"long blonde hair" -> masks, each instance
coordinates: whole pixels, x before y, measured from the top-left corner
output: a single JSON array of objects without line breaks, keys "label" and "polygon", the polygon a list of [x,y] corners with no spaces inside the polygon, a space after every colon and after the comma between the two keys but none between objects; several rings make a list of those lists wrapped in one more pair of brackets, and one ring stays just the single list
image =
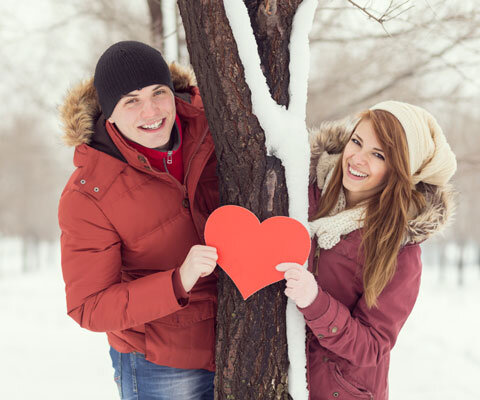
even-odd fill
[{"label": "long blonde hair", "polygon": [[[368,307],[377,306],[377,298],[392,278],[395,272],[398,253],[404,240],[408,222],[408,213],[412,205],[419,209],[425,206],[424,196],[412,187],[410,172],[408,147],[404,130],[399,121],[389,112],[382,110],[368,110],[361,113],[359,122],[363,120],[370,120],[375,133],[385,155],[388,173],[386,184],[383,190],[375,194],[367,200],[361,246],[364,256],[363,276],[364,294]],[[337,203],[339,194],[342,187],[342,155],[336,165],[330,183],[322,195],[317,212],[310,220],[314,220],[327,215]]]}]

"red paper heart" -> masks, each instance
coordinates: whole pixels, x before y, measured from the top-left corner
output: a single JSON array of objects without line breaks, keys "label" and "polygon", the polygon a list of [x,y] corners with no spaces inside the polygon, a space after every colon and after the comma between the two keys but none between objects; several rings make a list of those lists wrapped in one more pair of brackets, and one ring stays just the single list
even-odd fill
[{"label": "red paper heart", "polygon": [[307,260],[310,249],[310,238],[307,229],[298,221],[289,217],[281,216],[272,217],[261,223],[253,213],[243,207],[228,205],[216,209],[207,220],[205,228],[205,240],[207,245],[217,248],[218,258],[217,262],[233,281],[245,300],[254,293],[267,286],[283,279],[284,274],[276,270],[275,266],[283,262],[292,262],[302,264]]}]

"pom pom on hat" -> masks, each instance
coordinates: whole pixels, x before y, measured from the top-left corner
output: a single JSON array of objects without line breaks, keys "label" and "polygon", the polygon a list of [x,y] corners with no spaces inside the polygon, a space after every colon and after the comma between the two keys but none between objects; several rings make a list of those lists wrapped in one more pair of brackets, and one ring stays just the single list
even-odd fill
[{"label": "pom pom on hat", "polygon": [[454,174],[457,167],[456,158],[449,145],[441,128],[433,116],[424,109],[407,103],[396,101],[384,101],[373,106],[370,110],[383,110],[389,112],[396,117],[402,126],[405,132],[408,145],[410,160],[410,169],[413,184],[423,182],[439,186],[446,184]]}]

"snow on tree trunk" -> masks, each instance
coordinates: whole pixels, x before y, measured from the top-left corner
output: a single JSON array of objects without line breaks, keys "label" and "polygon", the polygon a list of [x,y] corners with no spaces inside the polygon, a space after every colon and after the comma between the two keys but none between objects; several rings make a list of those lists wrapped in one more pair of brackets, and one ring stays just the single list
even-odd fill
[{"label": "snow on tree trunk", "polygon": [[[199,1],[177,0],[185,28],[190,58],[195,70],[205,106],[206,113],[215,143],[219,167],[221,204],[235,204],[248,208],[262,220],[275,215],[288,215],[288,201],[284,169],[279,159],[267,155],[264,132],[252,110],[251,90],[245,81],[245,73],[222,1]],[[217,338],[216,353],[217,372],[215,380],[216,399],[289,399],[287,381],[288,364],[285,317],[286,299],[283,293],[285,283],[274,284],[244,301],[227,275],[220,271],[218,290]],[[294,115],[286,115],[289,104],[290,63],[289,42],[293,19],[301,0],[286,2],[268,1],[245,1],[251,25],[254,33],[263,71],[270,94],[276,104],[284,106],[284,118],[298,120]],[[304,110],[300,114],[300,131],[305,131]],[[307,157],[304,174],[308,171],[308,149],[302,155]],[[298,110],[302,103],[301,98],[293,108]],[[299,373],[304,381],[305,364]],[[300,147],[307,147],[306,136]],[[295,201],[306,208],[306,203]],[[302,342],[300,352],[305,352]],[[305,98],[306,102],[306,78],[305,74]],[[258,51],[253,45],[252,52]],[[287,157],[283,157],[284,165]]]}]

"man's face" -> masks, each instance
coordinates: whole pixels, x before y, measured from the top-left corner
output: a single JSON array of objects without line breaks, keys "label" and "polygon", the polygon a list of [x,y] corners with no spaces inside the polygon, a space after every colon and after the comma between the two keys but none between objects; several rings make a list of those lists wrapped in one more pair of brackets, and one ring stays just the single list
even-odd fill
[{"label": "man's face", "polygon": [[145,147],[154,148],[165,146],[169,141],[176,114],[174,96],[170,88],[164,85],[150,85],[139,90],[135,90],[122,97],[115,107],[109,119],[110,123],[115,123],[117,127],[124,136],[133,141]]}]

